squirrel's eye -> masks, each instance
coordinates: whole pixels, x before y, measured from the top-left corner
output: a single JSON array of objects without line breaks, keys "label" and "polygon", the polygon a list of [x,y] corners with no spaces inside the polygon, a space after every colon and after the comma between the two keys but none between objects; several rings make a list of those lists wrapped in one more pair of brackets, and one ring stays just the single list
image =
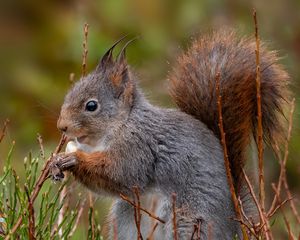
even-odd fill
[{"label": "squirrel's eye", "polygon": [[98,106],[98,103],[96,101],[92,100],[88,102],[87,101],[85,108],[87,111],[91,111],[91,112],[96,110]]}]

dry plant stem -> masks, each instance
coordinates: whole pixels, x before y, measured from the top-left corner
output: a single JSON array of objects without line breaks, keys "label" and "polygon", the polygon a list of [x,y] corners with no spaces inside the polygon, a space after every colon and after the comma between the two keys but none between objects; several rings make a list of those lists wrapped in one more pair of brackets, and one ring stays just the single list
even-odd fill
[{"label": "dry plant stem", "polygon": [[89,208],[90,208],[92,212],[91,211],[92,219],[91,217],[92,221],[91,225],[92,235],[92,240],[96,239],[95,238],[95,230],[94,215],[94,205],[93,196],[91,191],[88,192],[89,200]]},{"label": "dry plant stem", "polygon": [[[282,160],[280,155],[280,151],[278,146],[275,146],[275,152],[280,163],[280,173],[277,186],[277,191],[279,196],[280,196],[283,180],[286,173],[285,168],[286,170],[286,165],[288,158],[289,151],[288,148],[289,142],[291,137],[291,133],[293,122],[293,115],[295,107],[295,98],[294,98],[291,103],[291,108],[289,118],[289,123],[288,132],[286,140],[285,145],[284,159]],[[269,213],[274,209],[278,200],[277,197],[276,193],[275,195],[272,204],[270,208]],[[276,151],[277,149],[277,153]]]},{"label": "dry plant stem", "polygon": [[[60,225],[63,221],[65,213],[68,207],[68,199],[66,198],[67,194],[67,186],[65,185],[60,193],[59,200],[60,204],[63,204],[62,207],[59,212],[57,226],[61,226]],[[62,226],[59,230],[58,234],[61,238],[62,237],[63,231]],[[65,173],[65,177],[64,177],[63,181],[66,182],[68,178],[68,173]]]},{"label": "dry plant stem", "polygon": [[256,10],[254,8],[253,13],[255,28],[256,50],[255,49],[256,61],[256,83],[257,111],[257,135],[258,155],[259,177],[259,196],[261,208],[264,213],[265,210],[265,197],[264,176],[263,155],[263,134],[262,119],[261,98],[261,81],[260,60],[260,40],[258,34],[258,27]]},{"label": "dry plant stem", "polygon": [[88,52],[87,47],[88,32],[89,26],[86,22],[84,25],[84,32],[83,49],[83,54],[82,71],[82,76],[83,78],[86,74],[87,57]]},{"label": "dry plant stem", "polygon": [[2,142],[3,138],[4,138],[8,123],[9,123],[9,119],[6,119],[4,123],[3,127],[0,134],[0,144]]},{"label": "dry plant stem", "polygon": [[197,224],[194,225],[194,231],[192,235],[191,240],[193,240],[196,233],[196,240],[200,240],[200,232],[201,220],[199,219],[197,219]]},{"label": "dry plant stem", "polygon": [[273,239],[272,235],[271,234],[269,225],[265,215],[263,211],[262,210],[261,206],[255,195],[253,187],[250,182],[250,181],[245,172],[243,168],[242,171],[245,180],[247,184],[250,191],[250,193],[258,210],[260,218],[260,225],[263,226],[264,231],[266,239]]},{"label": "dry plant stem", "polygon": [[[222,99],[220,91],[220,75],[219,71],[216,75],[216,94],[217,98],[218,116],[219,116],[218,120],[218,124],[220,132],[221,142],[223,148],[224,160],[227,178],[232,198],[235,210],[236,213],[238,218],[242,220],[242,217],[241,212],[236,194],[234,186],[234,184],[231,172],[230,165],[226,143],[226,138],[223,125],[222,110]],[[248,238],[245,227],[244,228],[242,224],[242,229],[243,237],[244,239],[248,239]]]},{"label": "dry plant stem", "polygon": [[84,208],[86,200],[85,198],[80,205],[80,207],[78,211],[77,217],[76,218],[75,223],[71,231],[68,236],[69,239],[73,236],[78,226],[80,220],[83,213]]},{"label": "dry plant stem", "polygon": [[136,222],[138,235],[137,233],[137,239],[140,240],[144,238],[142,238],[141,229],[141,210],[140,195],[137,187],[133,187],[133,191],[137,201],[136,216]]},{"label": "dry plant stem", "polygon": [[35,240],[35,222],[34,211],[33,204],[31,200],[29,194],[28,189],[25,185],[25,191],[27,196],[28,202],[28,215],[29,225],[28,230],[29,240]]},{"label": "dry plant stem", "polygon": [[278,159],[280,163],[280,174],[276,190],[279,193],[275,195],[275,196],[273,200],[272,205],[268,213],[268,215],[272,213],[276,207],[276,204],[278,200],[278,196],[280,196],[282,186],[282,182],[287,195],[290,202],[290,206],[293,213],[299,225],[300,223],[300,217],[291,194],[287,181],[286,170],[286,165],[288,158],[289,151],[288,150],[289,141],[290,141],[293,122],[293,115],[295,107],[295,99],[293,99],[291,103],[291,108],[289,118],[289,125],[288,130],[287,139],[285,143],[285,150],[283,159],[282,159],[278,145],[275,145],[275,152]]},{"label": "dry plant stem", "polygon": [[[290,223],[289,222],[284,212],[282,210],[281,212],[283,217],[288,231],[289,239],[290,240],[294,240],[295,238],[295,237],[291,231]],[[275,188],[275,184],[272,184],[272,187],[279,201],[280,201],[281,197],[280,199],[279,191],[278,193],[276,186]]]},{"label": "dry plant stem", "polygon": [[[49,173],[49,166],[53,157],[53,154],[57,154],[61,151],[62,148],[66,141],[66,136],[63,135],[61,138],[59,143],[54,152],[48,159],[45,164],[39,177],[35,185],[30,197],[30,200],[32,203],[33,204],[39,193],[45,181],[48,177]],[[21,215],[17,220],[15,224],[10,232],[5,238],[5,240],[9,240],[11,236],[15,233],[20,226],[22,222],[23,216]]]},{"label": "dry plant stem", "polygon": [[300,223],[300,217],[295,205],[294,201],[292,197],[292,195],[289,189],[289,187],[287,181],[286,174],[283,180],[284,184],[284,185],[287,195],[290,200],[290,202],[289,200],[290,206],[295,217],[298,223],[299,225]]},{"label": "dry plant stem", "polygon": [[154,233],[158,225],[158,222],[156,222],[153,226],[148,237],[147,236],[146,240],[153,240],[154,239],[153,236],[154,238]]},{"label": "dry plant stem", "polygon": [[39,144],[40,150],[40,154],[42,159],[45,160],[45,153],[43,144],[43,140],[40,134],[37,134],[37,139]]},{"label": "dry plant stem", "polygon": [[[300,219],[299,214],[295,206],[294,200],[290,191],[289,188],[287,181],[286,175],[286,171],[284,168],[284,174],[282,178],[283,184],[290,202],[290,207],[292,211],[292,212],[296,218],[297,221],[300,225]],[[281,157],[279,148],[277,144],[276,144],[274,149],[277,157],[280,162],[280,164],[281,166],[283,161]],[[271,208],[268,214],[272,214],[270,213],[273,212],[276,207],[277,200],[276,201],[274,207],[275,208]],[[273,201],[274,203],[275,198],[277,199],[277,196],[275,196]],[[278,190],[278,187],[277,188]]]},{"label": "dry plant stem", "polygon": [[[165,221],[160,218],[156,216],[154,216],[156,215],[152,213],[142,207],[140,207],[140,210],[147,214],[150,217],[164,224],[165,224]],[[125,201],[132,205],[135,208],[137,208],[137,205],[126,196],[121,193],[120,192],[120,197]]]},{"label": "dry plant stem", "polygon": [[178,240],[177,231],[177,227],[176,212],[176,195],[174,192],[172,195],[172,203],[173,219],[173,230],[174,240]]},{"label": "dry plant stem", "polygon": [[[151,212],[155,213],[157,206],[157,199],[155,196],[153,200],[152,201],[151,207],[150,210],[151,208]],[[153,229],[156,223],[155,219],[152,219],[152,227]]]},{"label": "dry plant stem", "polygon": [[[266,216],[269,218],[271,218],[281,207],[287,203],[287,202],[292,200],[292,198],[288,199],[286,199],[276,206],[272,212],[269,212],[271,213]],[[275,188],[275,185],[274,186]]]}]

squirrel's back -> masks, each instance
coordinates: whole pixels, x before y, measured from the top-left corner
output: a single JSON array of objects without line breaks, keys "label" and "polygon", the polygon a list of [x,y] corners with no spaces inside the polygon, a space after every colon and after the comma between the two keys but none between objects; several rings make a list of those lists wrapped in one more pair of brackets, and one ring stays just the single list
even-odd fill
[{"label": "squirrel's back", "polygon": [[[171,85],[171,94],[180,109],[200,120],[220,138],[218,122],[219,117],[217,107],[216,84],[216,75],[220,72],[220,93],[222,97],[222,111],[224,128],[229,158],[234,179],[237,186],[241,180],[241,170],[245,161],[245,151],[250,141],[251,134],[256,135],[257,119],[256,74],[256,59],[255,52],[256,48],[255,39],[249,38],[239,38],[235,32],[226,30],[228,31],[218,31],[206,36],[202,36],[192,44],[188,51],[178,58],[177,63],[169,77]],[[279,114],[283,111],[283,104],[289,94],[287,88],[289,76],[278,62],[278,58],[275,52],[266,50],[264,44],[260,45],[261,93],[262,119],[264,138],[269,143],[282,134],[282,127]]]}]

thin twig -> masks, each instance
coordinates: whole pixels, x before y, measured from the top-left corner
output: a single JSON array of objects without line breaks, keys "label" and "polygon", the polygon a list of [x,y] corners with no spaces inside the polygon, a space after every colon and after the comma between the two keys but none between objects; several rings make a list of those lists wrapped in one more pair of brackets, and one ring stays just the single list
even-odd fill
[{"label": "thin twig", "polygon": [[9,125],[9,119],[6,119],[4,122],[4,124],[0,134],[0,143],[1,143],[5,135],[5,134],[7,127],[8,123]]},{"label": "thin twig", "polygon": [[42,159],[45,160],[45,153],[44,149],[42,136],[39,134],[37,134],[37,139],[39,144],[40,150],[40,154]]},{"label": "thin twig", "polygon": [[154,234],[155,231],[158,225],[158,222],[156,222],[153,226],[149,234],[149,236],[145,239],[148,240],[153,240]]},{"label": "thin twig", "polygon": [[[268,215],[268,218],[271,218],[278,210],[279,209],[289,201],[293,200],[291,199],[293,198],[289,198],[287,199],[286,199],[280,203],[276,205],[273,211],[269,213],[268,213],[267,217]],[[273,189],[276,189],[276,187],[274,183],[272,184],[271,184]],[[279,192],[276,190],[275,194],[278,196]]]},{"label": "thin twig", "polygon": [[266,238],[267,239],[273,238],[270,236],[270,230],[268,224],[267,226],[267,222],[268,222],[259,202],[257,199],[252,186],[249,179],[248,178],[243,168],[242,171],[245,180],[247,184],[250,191],[250,193],[258,210],[259,213],[261,226],[265,226],[264,227],[265,232]]},{"label": "thin twig", "polygon": [[[62,206],[60,210],[59,211],[58,219],[57,224],[57,226],[61,226],[59,225],[63,222],[65,213],[68,207],[69,202],[68,204],[67,193],[67,188],[66,183],[63,187],[62,192],[61,190],[59,198],[60,206],[62,203]],[[63,229],[62,226],[59,230],[58,234],[61,239],[63,234]],[[68,173],[65,173],[65,178],[64,176],[63,182],[66,182],[68,178]]]},{"label": "thin twig", "polygon": [[[158,217],[154,214],[150,212],[142,207],[140,207],[140,210],[147,214],[150,217],[155,219],[164,224],[166,223],[165,221]],[[138,206],[126,196],[121,193],[120,192],[120,197],[125,201],[132,205],[132,206],[136,208]]]},{"label": "thin twig", "polygon": [[[223,149],[224,161],[226,172],[226,174],[232,199],[237,217],[242,220],[242,216],[235,190],[230,165],[226,143],[226,136],[224,130],[222,112],[222,97],[220,91],[220,79],[221,77],[219,71],[216,75],[216,94],[217,98],[218,116],[218,124],[220,132],[221,141]],[[245,229],[242,224],[242,231],[244,239],[248,239],[248,237]]]},{"label": "thin twig", "polygon": [[28,204],[28,219],[29,223],[28,230],[29,240],[35,240],[35,223],[34,210],[32,201],[30,197],[28,188],[25,185],[25,192],[27,196]]},{"label": "thin twig", "polygon": [[80,205],[80,207],[78,211],[77,217],[76,218],[75,223],[71,231],[68,236],[69,240],[72,237],[75,232],[77,228],[81,217],[83,213],[84,208],[86,200],[85,198]]},{"label": "thin twig", "polygon": [[94,205],[93,196],[91,191],[88,192],[89,200],[89,206],[91,213],[91,224],[92,226],[91,225],[92,238],[90,239],[94,240],[95,238],[95,230],[94,215]]},{"label": "thin twig", "polygon": [[[288,159],[289,149],[288,151],[288,146],[290,141],[292,128],[293,124],[293,117],[295,106],[295,99],[294,97],[291,103],[291,107],[289,117],[289,123],[287,137],[285,143],[285,150],[283,160],[282,160],[280,155],[279,152],[279,147],[277,146],[275,146],[275,152],[280,163],[280,173],[278,181],[277,188],[278,196],[280,196],[282,186],[283,180],[284,182],[284,177],[286,174],[286,164]],[[275,194],[272,204],[268,213],[269,216],[270,212],[273,212],[275,207],[278,200],[277,198],[277,194]]]},{"label": "thin twig", "polygon": [[[284,212],[282,210],[281,212],[283,217],[288,231],[289,239],[290,240],[296,239],[295,238],[295,236],[293,234],[291,230],[290,224]],[[272,187],[274,191],[277,196],[279,201],[281,200],[279,199],[281,199],[278,191],[277,190],[277,189],[273,183],[272,186]]]},{"label": "thin twig", "polygon": [[178,240],[177,231],[177,227],[176,212],[176,195],[174,192],[172,195],[172,204],[173,220],[173,238],[174,240]]},{"label": "thin twig", "polygon": [[89,26],[86,22],[84,25],[84,32],[83,49],[83,54],[82,71],[82,76],[83,78],[86,74],[87,58],[88,51],[87,48],[88,32]]},{"label": "thin twig", "polygon": [[137,233],[138,233],[137,235],[137,239],[140,240],[144,238],[142,238],[141,229],[141,211],[140,207],[141,209],[140,197],[138,189],[139,188],[135,186],[134,188],[133,186],[133,191],[135,195],[137,200],[136,217]]},{"label": "thin twig", "polygon": [[264,150],[263,147],[263,135],[262,118],[261,97],[261,82],[260,61],[260,41],[258,33],[258,27],[256,10],[254,9],[253,11],[253,15],[255,27],[255,32],[256,48],[255,52],[256,58],[256,86],[257,108],[257,134],[258,154],[259,176],[259,196],[261,208],[264,213],[265,210],[265,197],[264,176],[263,155]]},{"label": "thin twig", "polygon": [[[46,179],[48,179],[49,173],[49,166],[53,158],[53,155],[58,154],[61,150],[63,146],[67,139],[65,135],[62,135],[62,136],[59,143],[54,152],[48,159],[45,164],[37,181],[31,194],[30,198],[33,204],[39,193]],[[14,233],[15,233],[22,223],[23,215],[21,215],[17,220],[15,224],[12,228],[12,229],[9,233],[5,238],[5,240],[9,240]]]}]

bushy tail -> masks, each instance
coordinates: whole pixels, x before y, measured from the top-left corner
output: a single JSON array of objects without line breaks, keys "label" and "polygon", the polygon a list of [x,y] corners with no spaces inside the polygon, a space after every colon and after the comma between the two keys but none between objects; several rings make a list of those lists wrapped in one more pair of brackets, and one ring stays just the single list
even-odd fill
[{"label": "bushy tail", "polygon": [[[219,71],[221,76],[220,83],[220,92],[222,96],[222,109],[224,129],[226,134],[226,141],[231,168],[236,185],[238,187],[241,180],[241,169],[244,165],[245,161],[245,151],[250,141],[252,133],[255,138],[257,123],[256,73],[255,51],[256,47],[254,39],[248,38],[238,38],[234,32],[230,31],[224,31],[222,32],[216,32],[201,38],[194,42],[190,49],[178,59],[178,63],[169,77],[170,83],[171,94],[179,108],[183,111],[195,117],[204,123],[220,138],[218,119],[216,88],[216,75]],[[262,121],[263,125],[264,139],[267,143],[272,143],[273,139],[277,139],[282,133],[282,125],[280,120],[280,116],[283,111],[283,105],[288,95],[287,87],[289,78],[287,72],[277,63],[278,58],[275,52],[267,51],[264,45],[261,43],[260,52]]]}]

